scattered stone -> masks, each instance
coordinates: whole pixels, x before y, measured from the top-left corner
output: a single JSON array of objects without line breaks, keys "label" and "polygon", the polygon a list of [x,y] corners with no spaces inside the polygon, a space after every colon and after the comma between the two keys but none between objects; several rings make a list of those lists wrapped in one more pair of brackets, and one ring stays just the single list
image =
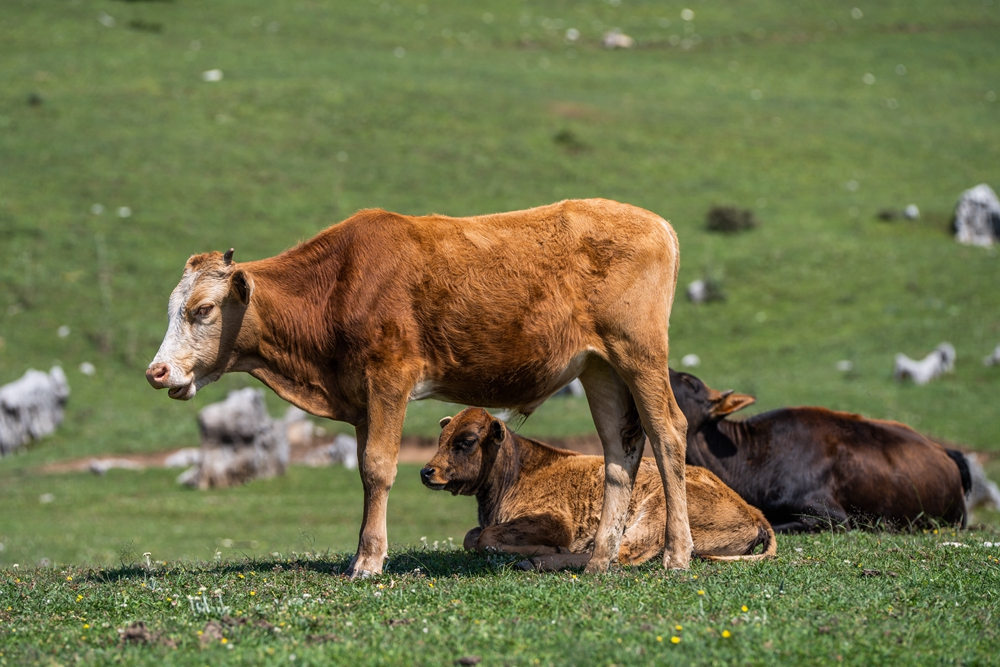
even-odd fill
[{"label": "scattered stone", "polygon": [[201,459],[201,452],[199,448],[189,447],[177,450],[167,457],[164,462],[165,467],[172,468],[186,468],[200,463]]},{"label": "scattered stone", "polygon": [[219,69],[213,69],[202,72],[202,77],[203,81],[208,82],[217,82],[223,80],[223,72]]},{"label": "scattered stone", "polygon": [[953,370],[956,354],[955,348],[947,342],[943,342],[936,347],[934,351],[921,360],[914,360],[901,353],[896,355],[895,360],[894,377],[898,380],[909,378],[919,385],[927,384],[931,380]]},{"label": "scattered stone", "polygon": [[326,435],[326,431],[310,420],[306,412],[295,406],[290,406],[283,418],[286,430],[286,436],[291,447],[310,447]]},{"label": "scattered stone", "polygon": [[633,47],[635,43],[633,38],[625,34],[618,28],[614,28],[603,35],[602,43],[605,49],[613,50],[614,49],[629,49]]},{"label": "scattered stone", "polygon": [[19,380],[0,387],[0,458],[54,432],[63,421],[64,409],[70,393],[67,379],[61,367],[55,366],[47,373],[30,369]]},{"label": "scattered stone", "polygon": [[202,489],[232,486],[284,474],[289,458],[289,447],[283,422],[272,419],[267,413],[262,390],[248,388],[231,392],[225,401],[208,405],[199,412],[198,419],[201,435],[201,461],[177,478],[179,483]]},{"label": "scattered stone", "polygon": [[115,469],[121,469],[139,471],[145,469],[142,464],[126,459],[118,459],[111,458],[107,459],[92,459],[88,467],[92,473],[103,476],[108,470]]},{"label": "scattered stone", "polygon": [[682,357],[681,362],[682,367],[692,368],[700,366],[700,358],[698,355],[691,353],[693,354],[688,354]]},{"label": "scattered stone", "polygon": [[1000,203],[996,194],[988,184],[981,184],[963,192],[957,204],[952,222],[952,230],[958,242],[967,245],[988,246],[1000,239]]},{"label": "scattered stone", "polygon": [[963,453],[969,468],[971,482],[971,486],[966,498],[967,509],[971,510],[980,506],[1000,509],[1000,488],[987,477],[978,455],[971,453]]},{"label": "scattered stone", "polygon": [[326,446],[312,449],[302,458],[302,463],[312,467],[320,467],[337,464],[341,464],[350,469],[356,469],[358,464],[357,455],[357,443],[356,438],[345,434],[338,434],[332,443]]},{"label": "scattered stone", "polygon": [[686,296],[692,303],[699,304],[714,301],[725,301],[726,297],[719,281],[710,278],[696,280],[690,283],[686,290]]},{"label": "scattered stone", "polygon": [[909,204],[904,208],[903,215],[907,220],[915,220],[919,218],[920,214],[918,206],[915,204]]},{"label": "scattered stone", "polygon": [[706,229],[711,232],[732,233],[753,229],[759,225],[752,211],[748,209],[743,209],[733,206],[714,206],[708,212],[706,219]]}]

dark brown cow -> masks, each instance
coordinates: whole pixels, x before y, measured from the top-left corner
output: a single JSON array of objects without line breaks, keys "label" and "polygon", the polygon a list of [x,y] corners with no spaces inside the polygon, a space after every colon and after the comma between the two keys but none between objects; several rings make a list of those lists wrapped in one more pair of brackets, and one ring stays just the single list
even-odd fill
[{"label": "dark brown cow", "polygon": [[671,393],[668,371],[668,325],[679,262],[676,234],[663,218],[634,206],[598,199],[564,202],[524,211],[466,218],[405,216],[380,210],[366,210],[273,258],[239,264],[217,252],[191,257],[169,303],[167,334],[146,375],[150,383],[177,399],[191,399],[199,388],[234,370],[251,373],[293,404],[316,415],[356,425],[365,507],[358,549],[350,574],[380,573],[386,552],[385,512],[388,492],[393,482],[407,401],[430,397],[491,407],[510,407],[527,414],[577,376],[583,384],[604,449],[606,472],[604,507],[589,571],[605,571],[620,544],[628,501],[646,435],[657,458],[667,497],[665,567],[687,568],[691,552],[684,484],[684,419]]},{"label": "dark brown cow", "polygon": [[723,417],[755,402],[753,396],[713,390],[691,374],[671,371],[673,391],[688,420],[687,463],[710,469],[751,504],[761,509],[778,532],[806,531],[855,526],[859,527],[924,525],[935,521],[965,526],[966,511],[960,462],[941,446],[902,424],[818,407],[783,408],[750,417],[742,421],[730,421]]},{"label": "dark brown cow", "polygon": [[[554,448],[510,432],[503,423],[481,408],[468,408],[453,418],[443,418],[438,452],[420,473],[426,487],[477,497],[479,525],[466,535],[464,547],[482,551],[490,548],[531,556],[531,565],[542,570],[586,564],[597,531],[603,486],[602,458]],[[702,467],[686,466],[686,487],[691,531],[696,555],[717,560],[753,560],[772,557],[777,551],[774,533],[761,512],[749,505],[710,472]],[[645,457],[640,466],[628,509],[626,528],[618,556],[620,564],[639,564],[661,553],[666,509],[661,481],[653,461]]]}]

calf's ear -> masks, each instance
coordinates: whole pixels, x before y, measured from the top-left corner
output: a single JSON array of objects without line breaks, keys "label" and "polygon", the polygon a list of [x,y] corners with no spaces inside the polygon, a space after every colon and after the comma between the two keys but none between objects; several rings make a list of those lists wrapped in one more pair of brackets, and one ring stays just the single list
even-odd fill
[{"label": "calf's ear", "polygon": [[755,397],[745,394],[734,393],[731,391],[723,394],[717,401],[712,410],[713,416],[722,417],[752,405],[755,401]]},{"label": "calf's ear", "polygon": [[231,291],[244,305],[248,305],[254,288],[252,279],[242,270],[236,270],[233,274],[230,280],[230,285]]},{"label": "calf's ear", "polygon": [[451,422],[453,418],[450,416],[445,416],[439,421],[439,425],[441,429],[443,429]]},{"label": "calf's ear", "polygon": [[503,422],[498,419],[494,418],[490,424],[489,431],[490,436],[493,441],[498,443],[503,441],[506,435],[506,428]]}]

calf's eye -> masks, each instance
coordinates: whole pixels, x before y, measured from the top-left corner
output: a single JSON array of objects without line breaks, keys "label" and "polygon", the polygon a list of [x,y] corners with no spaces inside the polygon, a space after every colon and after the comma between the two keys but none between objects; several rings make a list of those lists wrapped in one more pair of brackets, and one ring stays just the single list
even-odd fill
[{"label": "calf's eye", "polygon": [[200,318],[203,318],[209,315],[212,311],[214,307],[212,304],[206,304],[199,306],[195,312],[195,315]]}]

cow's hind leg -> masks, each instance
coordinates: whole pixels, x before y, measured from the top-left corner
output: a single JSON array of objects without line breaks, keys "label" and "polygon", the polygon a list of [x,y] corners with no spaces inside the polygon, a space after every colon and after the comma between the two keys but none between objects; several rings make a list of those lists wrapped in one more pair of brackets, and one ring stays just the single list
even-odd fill
[{"label": "cow's hind leg", "polygon": [[686,420],[677,403],[670,386],[667,362],[667,345],[664,337],[659,347],[650,342],[650,347],[644,347],[638,339],[616,347],[618,352],[612,361],[631,388],[642,425],[650,442],[663,482],[666,505],[666,519],[663,562],[667,569],[685,569],[689,566],[693,545],[688,517],[685,480]]},{"label": "cow's hind leg", "polygon": [[592,357],[580,376],[603,448],[605,466],[604,497],[601,517],[595,538],[593,555],[585,568],[587,572],[605,572],[619,553],[630,499],[643,448],[644,439],[633,399],[628,386],[618,373],[603,359]]}]

